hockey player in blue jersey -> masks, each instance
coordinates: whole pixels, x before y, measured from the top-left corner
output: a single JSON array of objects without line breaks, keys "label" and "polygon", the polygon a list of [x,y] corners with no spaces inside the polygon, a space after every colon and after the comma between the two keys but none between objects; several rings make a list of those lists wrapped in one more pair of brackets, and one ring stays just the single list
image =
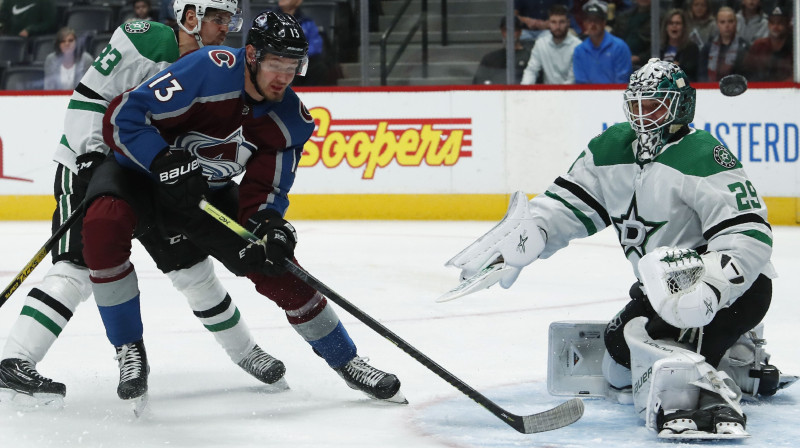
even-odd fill
[{"label": "hockey player in blue jersey", "polygon": [[[281,260],[293,259],[297,236],[293,226],[283,218],[303,146],[315,128],[311,115],[289,86],[296,75],[303,75],[307,62],[307,44],[301,28],[292,17],[267,11],[256,17],[244,48],[206,47],[187,55],[137,88],[118,96],[110,105],[104,119],[104,139],[115,152],[96,172],[86,197],[92,200],[83,223],[84,255],[91,274],[93,292],[110,341],[121,355],[120,397],[135,399],[146,393],[148,370],[139,305],[139,291],[135,271],[129,260],[131,235],[162,245],[164,257],[178,263],[211,254],[237,275],[246,275],[260,292],[283,309],[290,324],[345,381],[347,385],[377,399],[405,403],[397,376],[375,369],[357,354],[356,347],[325,297],[282,269]],[[265,245],[250,245],[197,207],[202,197],[241,222],[264,241]],[[242,173],[240,185],[231,180]],[[169,241],[164,235],[177,235],[181,237]]]}]

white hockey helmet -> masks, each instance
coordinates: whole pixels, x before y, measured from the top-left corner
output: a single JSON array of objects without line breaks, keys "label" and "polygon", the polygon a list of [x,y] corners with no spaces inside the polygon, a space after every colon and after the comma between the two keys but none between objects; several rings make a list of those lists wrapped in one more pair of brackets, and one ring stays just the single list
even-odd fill
[{"label": "white hockey helmet", "polygon": [[[208,8],[229,12],[232,14],[231,21],[228,25],[228,32],[238,32],[241,28],[243,21],[241,10],[238,6],[238,0],[174,0],[173,7],[178,25],[182,30],[191,35],[195,35],[202,48],[203,45],[199,38],[199,34],[204,16]],[[193,30],[187,29],[182,22],[184,12],[188,6],[194,6],[196,15],[198,19],[198,23]]]}]

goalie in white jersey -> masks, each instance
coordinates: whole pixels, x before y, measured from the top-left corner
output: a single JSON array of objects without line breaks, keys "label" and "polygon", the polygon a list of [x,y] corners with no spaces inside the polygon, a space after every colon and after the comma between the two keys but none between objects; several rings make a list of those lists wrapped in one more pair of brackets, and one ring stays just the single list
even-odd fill
[{"label": "goalie in white jersey", "polygon": [[[614,125],[591,141],[566,174],[560,177],[542,194],[529,201],[522,192],[515,194],[506,217],[497,226],[447,263],[462,270],[462,289],[470,289],[469,283],[487,285],[498,281],[508,289],[523,267],[540,258],[547,258],[576,238],[588,236],[612,225],[638,280],[631,290],[632,301],[606,326],[604,373],[610,384],[620,389],[633,386],[635,410],[663,437],[691,434],[695,438],[745,437],[745,418],[738,403],[742,391],[719,367],[725,353],[762,320],[770,305],[774,272],[771,262],[772,234],[763,200],[734,155],[708,132],[690,127],[695,112],[695,92],[683,71],[672,63],[653,59],[632,75],[623,100],[628,123]],[[736,381],[753,395],[775,393],[775,382],[762,381],[760,391],[754,377],[776,373],[777,369],[757,359],[740,365],[743,375]],[[666,371],[683,373],[679,375],[661,375]]]},{"label": "goalie in white jersey", "polygon": [[[137,21],[123,24],[113,34],[109,43],[80,82],[70,100],[65,119],[64,134],[53,159],[57,162],[55,193],[57,208],[52,219],[54,231],[82,204],[93,169],[104,160],[109,151],[102,138],[102,121],[104,113],[112,99],[164,69],[181,55],[205,45],[221,45],[230,31],[238,31],[242,24],[236,0],[175,0],[174,6],[180,29],[176,30],[157,22]],[[88,271],[82,254],[81,223],[80,219],[63,237],[52,252],[54,264],[41,284],[30,291],[20,315],[11,331],[0,362],[0,403],[24,407],[42,405],[61,407],[66,391],[65,385],[43,376],[35,369],[70,319],[77,306],[92,294]],[[262,382],[273,383],[281,379],[285,370],[283,364],[259,348],[235,305],[213,272],[212,262],[206,257],[188,265],[176,265],[171,258],[162,254],[157,260],[159,268],[167,274],[175,287],[185,295],[193,312],[214,336],[234,362]],[[128,353],[117,356],[136,356],[146,363],[141,354]]]}]

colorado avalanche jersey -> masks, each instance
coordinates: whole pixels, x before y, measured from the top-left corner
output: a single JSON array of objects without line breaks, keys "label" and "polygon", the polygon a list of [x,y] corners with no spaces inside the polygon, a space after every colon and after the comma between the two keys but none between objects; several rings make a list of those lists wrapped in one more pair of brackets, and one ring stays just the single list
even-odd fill
[{"label": "colorado avalanche jersey", "polygon": [[240,221],[257,210],[271,208],[284,214],[288,205],[287,194],[293,183],[302,148],[314,129],[313,119],[295,93],[288,87],[281,102],[254,102],[245,92],[245,49],[209,46],[188,54],[135,89],[123,94],[112,101],[104,120],[104,139],[115,152],[120,165],[147,173],[154,158],[165,148],[188,151],[197,157],[211,188],[221,187],[243,172],[240,187]]},{"label": "colorado avalanche jersey", "polygon": [[733,286],[732,297],[739,297],[762,272],[772,279],[776,276],[771,264],[772,234],[764,202],[747,176],[740,162],[713,136],[702,130],[691,129],[683,138],[666,145],[662,153],[650,163],[638,165],[635,155],[636,135],[627,122],[613,126],[592,140],[565,175],[556,179],[544,194],[533,198],[529,204],[537,224],[547,232],[547,242],[541,258],[546,258],[567,245],[571,239],[589,236],[608,226],[613,226],[625,254],[638,278],[638,261],[645,254],[660,246],[669,246],[721,252],[733,257],[744,270],[745,283]]},{"label": "colorado avalanche jersey", "polygon": [[123,24],[114,32],[108,44],[85,74],[70,98],[64,122],[64,133],[54,156],[55,161],[76,172],[76,159],[78,155],[93,151],[108,153],[108,147],[102,139],[102,124],[103,116],[111,100],[126,90],[134,87],[165,68],[180,56],[174,31],[169,27],[161,23],[145,21],[136,21]]}]

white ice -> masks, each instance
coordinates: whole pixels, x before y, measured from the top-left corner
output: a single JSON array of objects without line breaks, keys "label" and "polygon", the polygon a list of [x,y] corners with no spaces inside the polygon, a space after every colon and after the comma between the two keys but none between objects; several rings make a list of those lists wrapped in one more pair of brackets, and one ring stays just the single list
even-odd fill
[{"label": "white ice", "polygon": [[[136,244],[133,257],[139,275],[147,349],[151,365],[149,414],[137,420],[115,394],[119,373],[92,299],[81,306],[38,370],[67,385],[66,407],[58,412],[18,412],[0,408],[0,447],[265,447],[590,447],[601,446],[651,447],[659,442],[635,417],[631,407],[587,399],[585,417],[566,429],[531,435],[521,435],[337,306],[337,311],[364,356],[377,367],[398,374],[409,405],[379,404],[352,390],[295,334],[276,305],[255,293],[248,281],[232,276],[218,264],[217,271],[261,346],[286,363],[290,391],[273,393],[235,366],[191,313],[185,301]],[[509,291],[495,287],[452,302],[434,303],[436,297],[455,285],[457,272],[442,263],[492,226],[490,222],[452,222],[298,221],[298,259],[309,272],[468,384],[513,413],[528,414],[555,406],[565,398],[549,396],[546,390],[547,330],[553,320],[608,320],[625,304],[633,275],[611,229],[575,243],[548,259],[530,265]],[[774,363],[786,373],[800,373],[796,327],[800,309],[797,293],[800,288],[800,227],[776,227],[773,262],[782,276],[774,282],[773,305],[766,319],[767,348]],[[795,447],[800,439],[800,386],[793,386],[764,403],[745,406],[752,439],[712,446]],[[49,237],[49,222],[0,223],[0,283],[5,286]],[[39,283],[50,264],[49,257],[0,310],[0,344],[4,345],[29,289]]]}]

